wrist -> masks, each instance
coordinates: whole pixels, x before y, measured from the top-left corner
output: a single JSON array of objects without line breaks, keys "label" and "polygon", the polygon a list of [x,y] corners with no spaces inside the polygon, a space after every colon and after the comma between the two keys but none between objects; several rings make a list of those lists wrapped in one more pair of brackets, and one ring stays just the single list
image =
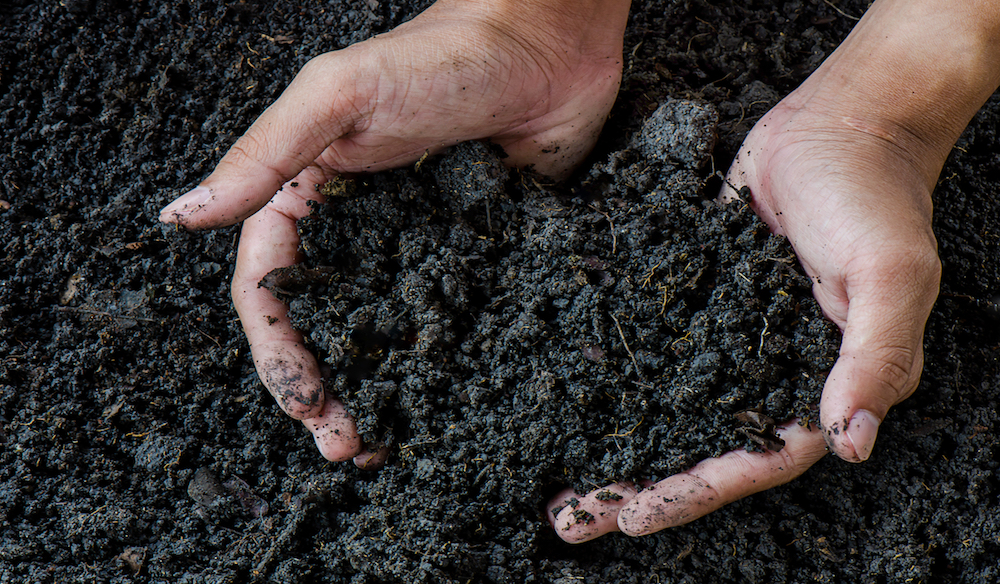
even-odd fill
[{"label": "wrist", "polygon": [[797,96],[798,106],[813,99],[855,128],[891,142],[911,155],[932,184],[953,144],[976,112],[1000,84],[1000,4],[986,0],[954,0],[946,3],[933,0],[877,0],[849,36],[803,86],[811,88]]}]

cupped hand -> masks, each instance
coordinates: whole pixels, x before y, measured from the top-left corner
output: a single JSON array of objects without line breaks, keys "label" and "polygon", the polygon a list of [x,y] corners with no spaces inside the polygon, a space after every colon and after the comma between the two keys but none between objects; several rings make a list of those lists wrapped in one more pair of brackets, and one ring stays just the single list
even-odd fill
[{"label": "cupped hand", "polygon": [[381,36],[310,60],[285,91],[231,148],[208,178],[162,210],[159,220],[192,229],[214,228],[244,221],[232,285],[233,301],[242,322],[260,379],[286,413],[305,422],[327,460],[354,459],[359,466],[374,466],[385,453],[367,453],[342,402],[325,395],[317,362],[289,322],[285,306],[257,285],[269,271],[302,261],[295,221],[309,213],[308,201],[324,202],[316,187],[343,173],[369,172],[406,164],[465,140],[487,139],[505,148],[509,165],[532,166],[541,173],[557,177],[567,174],[592,148],[615,99],[621,76],[622,38],[628,10],[628,0],[593,0],[582,2],[527,2],[441,0],[416,18]]},{"label": "cupped hand", "polygon": [[[861,462],[871,457],[880,425],[890,408],[910,396],[917,387],[923,364],[923,330],[938,292],[941,272],[933,230],[931,193],[948,152],[971,117],[1000,82],[994,30],[966,8],[944,9],[934,2],[877,1],[842,45],[810,78],[759,121],[747,137],[727,175],[722,198],[744,198],[773,231],[787,236],[813,283],[813,293],[825,313],[843,332],[840,354],[827,379],[820,404],[820,429],[788,424],[780,432],[786,443],[782,451],[764,453],[730,452],[644,489],[618,483],[582,496],[564,492],[550,503],[550,520],[561,537],[570,542],[586,541],[615,530],[638,536],[692,521],[730,502],[796,478],[830,450],[846,461]],[[613,503],[598,495],[605,489],[619,496]]]},{"label": "cupped hand", "polygon": [[[578,510],[564,510],[552,521],[565,540],[582,542],[614,529],[638,536],[691,521],[737,499],[789,481],[803,473],[829,449],[848,462],[866,461],[872,453],[879,425],[890,408],[914,392],[923,365],[922,334],[939,286],[940,266],[931,225],[931,193],[933,182],[891,138],[893,129],[877,127],[850,116],[833,113],[829,104],[816,95],[809,81],[760,119],[748,136],[728,174],[722,197],[743,197],[774,232],[788,236],[813,284],[813,293],[824,312],[843,332],[840,354],[827,379],[820,405],[820,429],[786,425],[782,432],[786,445],[781,451],[760,454],[737,451],[704,461],[688,471],[668,478],[634,495],[620,485],[607,487],[623,493],[614,520],[578,522]],[[580,499],[584,506],[594,504],[594,492]]]}]

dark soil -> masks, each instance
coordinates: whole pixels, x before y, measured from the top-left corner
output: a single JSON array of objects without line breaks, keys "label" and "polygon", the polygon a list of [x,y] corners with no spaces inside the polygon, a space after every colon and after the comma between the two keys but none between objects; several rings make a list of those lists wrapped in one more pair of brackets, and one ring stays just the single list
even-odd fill
[{"label": "dark soil", "polygon": [[391,28],[428,4],[368,1],[307,4],[238,2],[150,4],[68,0],[4,5],[0,33],[0,202],[0,323],[0,582],[613,582],[996,582],[1000,547],[997,392],[1000,387],[999,253],[1000,101],[994,97],[959,141],[938,185],[936,227],[945,272],[941,296],[927,329],[925,376],[915,396],[889,413],[871,461],[860,466],[826,458],[794,484],[756,495],[685,527],[635,540],[617,534],[579,547],[562,543],[543,519],[544,501],[567,484],[586,489],[620,477],[660,477],[747,442],[734,413],[760,406],[773,417],[809,416],[838,341],[835,329],[821,318],[787,244],[767,232],[743,205],[715,206],[713,169],[723,169],[752,123],[829,55],[865,7],[862,2],[637,2],[627,35],[624,87],[597,151],[573,179],[560,186],[504,169],[488,146],[465,145],[415,168],[357,179],[300,225],[309,261],[278,289],[319,354],[335,367],[330,389],[346,399],[367,437],[394,445],[388,467],[375,474],[321,460],[302,426],[281,413],[256,379],[228,294],[237,231],[188,234],[156,223],[159,207],[206,175],[236,137],[275,98],[308,58]]}]

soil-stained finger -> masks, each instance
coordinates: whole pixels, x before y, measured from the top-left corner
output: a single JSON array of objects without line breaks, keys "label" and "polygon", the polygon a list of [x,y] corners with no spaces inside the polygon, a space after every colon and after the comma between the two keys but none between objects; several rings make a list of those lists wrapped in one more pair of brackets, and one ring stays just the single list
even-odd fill
[{"label": "soil-stained finger", "polygon": [[848,287],[849,309],[839,356],[827,379],[820,403],[820,418],[830,450],[845,461],[862,462],[871,457],[880,425],[890,408],[910,396],[917,388],[923,367],[923,342],[924,328],[940,287],[940,262],[931,250],[917,259],[907,258],[904,264],[872,267],[870,271],[852,279],[852,285]]},{"label": "soil-stained finger", "polygon": [[615,483],[580,496],[571,489],[564,490],[550,502],[546,510],[549,521],[561,539],[569,543],[579,543],[586,542],[611,532],[619,531],[617,519],[619,510],[635,497],[637,488],[631,483]]},{"label": "soil-stained finger", "polygon": [[368,445],[358,454],[354,457],[353,462],[359,469],[372,471],[379,470],[384,466],[390,453],[390,449],[381,443],[376,445]]},{"label": "soil-stained finger", "polygon": [[258,373],[262,381],[285,412],[303,422],[313,435],[318,448],[325,458],[335,461],[347,460],[359,454],[363,446],[352,421],[341,401],[325,396],[321,374],[317,361],[304,345],[302,337],[290,324],[285,305],[258,284],[273,269],[297,264],[301,259],[298,249],[299,239],[295,221],[308,213],[307,200],[321,201],[322,197],[313,191],[315,182],[321,178],[314,170],[307,169],[275,196],[271,202],[244,223],[232,286],[233,300],[249,342]]},{"label": "soil-stained finger", "polygon": [[261,279],[273,269],[293,265],[301,260],[298,250],[299,240],[295,220],[309,211],[305,201],[310,197],[295,193],[290,184],[288,189],[275,195],[274,200],[246,221],[243,226],[231,288],[233,301],[251,349],[255,366],[262,381],[284,411],[298,420],[318,415],[323,403],[323,387],[317,362],[303,344],[302,336],[292,327],[287,315],[287,308],[267,290],[258,286]]},{"label": "soil-stained finger", "polygon": [[255,367],[262,382],[282,409],[290,416],[296,419],[305,419],[319,415],[324,399],[323,385],[315,358],[300,342],[287,340],[276,340],[254,343],[251,347]]},{"label": "soil-stained finger", "polygon": [[646,535],[663,529],[688,523],[743,497],[789,482],[800,475],[827,453],[821,430],[800,426],[793,421],[778,429],[778,435],[787,442],[780,452],[753,453],[741,450],[729,452],[720,457],[704,460],[688,471],[671,476],[643,491],[622,507],[618,515],[618,526],[624,533],[634,536]]},{"label": "soil-stained finger", "polygon": [[342,402],[327,395],[322,409],[318,415],[302,421],[312,434],[317,446],[324,458],[331,461],[344,461],[358,456],[363,450],[363,444],[360,437],[356,431],[354,423]]},{"label": "soil-stained finger", "polygon": [[[325,149],[352,129],[359,118],[352,96],[355,83],[340,84],[335,72],[351,65],[346,61],[327,54],[313,59],[304,67],[278,99],[268,107],[222,158],[212,173],[197,187],[166,206],[160,213],[160,221],[179,224],[189,229],[215,228],[236,223],[258,212],[269,202],[276,191],[313,164]],[[323,93],[331,99],[314,99]]]}]

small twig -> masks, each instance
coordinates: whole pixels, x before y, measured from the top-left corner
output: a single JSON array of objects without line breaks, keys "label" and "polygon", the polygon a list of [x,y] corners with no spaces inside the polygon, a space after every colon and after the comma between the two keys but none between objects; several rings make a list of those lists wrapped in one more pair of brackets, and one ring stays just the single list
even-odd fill
[{"label": "small twig", "polygon": [[221,349],[222,347],[218,340],[211,336],[206,333],[196,326],[188,322],[187,324],[196,331],[205,337],[213,342],[217,347]]},{"label": "small twig", "polygon": [[617,243],[617,238],[613,221],[608,213],[600,210],[595,206],[591,205],[591,208],[600,214],[603,215],[608,222],[610,227],[612,238],[613,247],[612,248],[612,255],[614,255],[616,251]]},{"label": "small twig", "polygon": [[690,339],[691,333],[690,331],[686,331],[686,334],[682,337],[676,339],[670,344],[671,350],[679,342],[684,341],[693,344]]},{"label": "small twig", "polygon": [[731,134],[736,131],[736,128],[742,123],[745,118],[746,111],[742,103],[738,102],[736,103],[740,106],[741,112],[740,117],[735,124],[732,125],[732,129],[729,134]]},{"label": "small twig", "polygon": [[438,437],[433,439],[420,442],[406,444],[400,446],[400,450],[405,450],[416,447],[431,444],[438,442],[442,438]]},{"label": "small twig", "polygon": [[764,342],[765,335],[768,329],[769,325],[768,321],[767,321],[766,317],[762,317],[765,325],[760,335],[760,343],[758,349],[758,358],[761,357],[761,353]]},{"label": "small twig", "polygon": [[608,220],[611,232],[613,245],[612,250],[612,256],[616,253],[617,242],[617,238],[614,224],[610,216],[606,213],[603,213]]},{"label": "small twig", "polygon": [[75,307],[55,307],[55,310],[62,312],[74,312],[106,317],[119,320],[129,320],[153,323],[158,323],[158,321],[154,319],[124,315],[116,315],[108,312]]},{"label": "small twig", "polygon": [[717,83],[720,83],[728,78],[733,75],[733,71],[729,71],[726,75],[719,79],[711,82],[708,84],[709,86],[713,85]]},{"label": "small twig", "polygon": [[491,213],[489,200],[488,197],[485,204],[486,211],[488,231],[491,237],[493,233],[492,228]]},{"label": "small twig", "polygon": [[487,308],[492,309],[499,305],[502,301],[511,296],[511,292],[509,292],[498,298],[491,303]]},{"label": "small twig", "polygon": [[619,433],[616,427],[616,432],[611,434],[607,434],[603,437],[625,437],[629,436],[634,433],[637,429],[644,421],[644,415],[631,429],[623,433]]},{"label": "small twig", "polygon": [[712,33],[705,32],[707,33],[702,33],[696,34],[689,38],[689,41],[687,45],[686,52],[690,54],[693,41],[697,38],[705,36],[710,36]]},{"label": "small twig", "polygon": [[165,421],[157,427],[152,429],[145,432],[130,432],[125,434],[124,436],[127,437],[141,438],[158,431],[167,426],[168,425]]},{"label": "small twig", "polygon": [[837,12],[843,16],[847,18],[855,21],[859,21],[861,17],[856,17],[849,14],[840,9],[829,0],[823,0],[825,4],[826,4],[832,8]]},{"label": "small twig", "polygon": [[609,314],[615,323],[617,329],[624,346],[632,361],[636,369],[636,373],[641,376],[641,371],[638,364],[634,354],[629,347],[624,335],[623,330],[618,320],[614,314]]},{"label": "small twig", "polygon": [[630,55],[628,68],[626,72],[630,72],[633,68],[637,52],[644,42],[640,41],[632,50]]},{"label": "small twig", "polygon": [[649,273],[645,276],[640,284],[641,289],[646,288],[650,283],[651,279],[655,273],[656,269],[666,260],[662,260],[650,269]]}]

